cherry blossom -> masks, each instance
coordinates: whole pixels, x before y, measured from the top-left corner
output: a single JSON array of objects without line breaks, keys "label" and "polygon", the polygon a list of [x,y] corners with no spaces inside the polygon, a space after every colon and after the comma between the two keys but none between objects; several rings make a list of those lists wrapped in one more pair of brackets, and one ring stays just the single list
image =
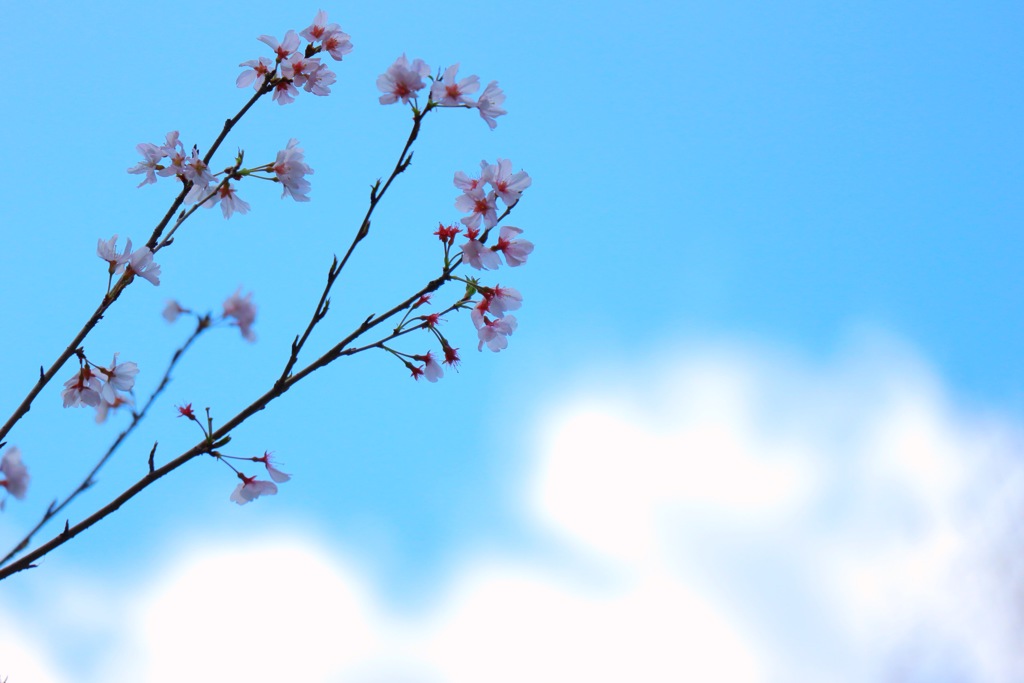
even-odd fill
[{"label": "cherry blossom", "polygon": [[139,183],[138,187],[151,183],[157,183],[156,171],[161,168],[160,161],[166,156],[162,148],[150,143],[141,143],[136,146],[137,151],[142,155],[143,160],[126,171],[131,174],[145,174],[143,181]]},{"label": "cherry blossom", "polygon": [[279,470],[271,463],[271,452],[265,452],[263,456],[259,457],[254,457],[252,461],[265,463],[264,464],[273,482],[282,483],[289,481],[292,476]]},{"label": "cherry blossom", "polygon": [[295,86],[300,87],[304,85],[309,76],[322,66],[319,58],[308,58],[300,54],[296,54],[289,58],[282,67],[282,75],[286,78],[291,79]]},{"label": "cherry blossom", "polygon": [[255,60],[249,60],[239,64],[239,66],[250,67],[236,78],[236,86],[241,88],[252,85],[254,90],[258,90],[263,86],[266,76],[273,72],[274,62],[265,57],[260,57]]},{"label": "cherry blossom", "polygon": [[331,91],[329,86],[337,81],[337,75],[325,65],[319,64],[316,69],[309,74],[302,88],[312,94],[318,96],[325,96],[329,95]]},{"label": "cherry blossom", "polygon": [[293,102],[295,98],[299,93],[298,89],[294,86],[292,82],[288,80],[280,80],[274,87],[272,99],[282,106],[289,103]]},{"label": "cherry blossom", "polygon": [[349,35],[339,30],[324,39],[322,43],[323,49],[327,51],[335,61],[341,61],[344,55],[351,53],[353,48]]},{"label": "cherry blossom", "polygon": [[414,359],[424,363],[423,369],[423,375],[429,382],[436,383],[444,374],[443,369],[436,359],[433,353],[429,351],[426,354],[413,356]]},{"label": "cherry blossom", "polygon": [[507,206],[511,206],[518,202],[523,192],[533,183],[527,172],[521,170],[513,174],[511,160],[498,158],[496,166],[491,167],[492,171],[489,177],[489,181],[495,192]]},{"label": "cherry blossom", "polygon": [[320,41],[323,48],[336,60],[341,61],[343,56],[351,52],[353,48],[350,40],[350,36],[342,31],[339,25],[335,23],[327,23],[327,12],[319,10],[310,26],[300,32],[300,35],[311,43]]},{"label": "cherry blossom", "polygon": [[385,73],[379,76],[376,82],[378,89],[384,93],[378,98],[381,104],[396,103],[400,98],[403,104],[407,104],[411,98],[415,98],[419,90],[426,86],[423,80],[430,74],[430,68],[423,61],[417,58],[409,65],[406,55],[402,54]]},{"label": "cherry blossom", "polygon": [[532,242],[525,240],[518,240],[514,238],[523,232],[520,228],[511,226],[502,226],[499,233],[498,242],[494,249],[503,253],[507,264],[511,267],[516,267],[525,263],[529,254],[533,252],[534,246]]},{"label": "cherry blossom", "polygon": [[467,193],[473,190],[482,189],[485,184],[491,182],[491,177],[496,167],[483,160],[480,162],[481,170],[481,176],[478,178],[471,178],[462,171],[456,171],[454,178],[454,185],[460,189]]},{"label": "cherry blossom", "polygon": [[199,156],[198,148],[194,147],[190,158],[185,165],[183,174],[185,179],[193,183],[193,184],[186,196],[184,201],[191,204],[198,201],[209,193],[209,185],[215,181],[215,177],[209,172],[207,163]]},{"label": "cherry blossom", "polygon": [[182,308],[176,300],[168,300],[162,313],[162,317],[169,323],[174,323],[180,314],[190,312],[186,309]]},{"label": "cherry blossom", "polygon": [[478,330],[479,343],[478,350],[482,351],[484,344],[492,351],[497,352],[506,348],[508,344],[507,337],[511,335],[517,327],[517,322],[514,316],[509,315],[502,318],[491,320],[486,315],[482,317],[482,325]]},{"label": "cherry blossom", "polygon": [[310,201],[306,194],[310,188],[310,183],[303,177],[307,174],[311,175],[315,172],[304,161],[304,150],[298,147],[299,140],[291,138],[285,149],[278,152],[277,156],[272,169],[283,186],[282,198],[290,196],[297,201]]},{"label": "cherry blossom", "polygon": [[192,407],[191,402],[182,406],[178,406],[176,407],[179,414],[178,417],[184,416],[193,421],[197,420]]},{"label": "cherry blossom", "polygon": [[217,187],[215,192],[210,198],[203,202],[203,206],[207,208],[212,208],[219,203],[225,218],[229,219],[236,211],[241,214],[246,214],[251,207],[248,203],[238,197],[230,183],[225,183]]},{"label": "cherry blossom", "polygon": [[469,212],[469,216],[462,218],[461,222],[469,228],[477,228],[480,224],[482,217],[485,228],[489,229],[497,224],[496,205],[496,193],[492,192],[485,194],[482,189],[478,188],[460,195],[456,200],[454,207],[463,212]]},{"label": "cherry blossom", "polygon": [[97,256],[110,264],[110,272],[112,273],[117,269],[129,261],[131,253],[131,248],[132,244],[130,238],[126,240],[126,245],[122,253],[117,252],[116,244],[118,237],[117,233],[113,237],[106,241],[99,239],[97,246]]},{"label": "cherry blossom", "polygon": [[234,318],[236,322],[234,324],[238,326],[244,338],[252,343],[256,340],[256,336],[251,327],[254,322],[257,310],[256,306],[252,302],[252,293],[241,296],[241,287],[223,303],[223,314],[225,318]]},{"label": "cherry blossom", "polygon": [[293,53],[298,49],[300,42],[299,35],[293,30],[289,29],[280,44],[275,37],[267,35],[262,35],[257,39],[266,44],[276,53],[278,62],[284,61]]},{"label": "cherry blossom", "polygon": [[463,260],[472,267],[479,270],[494,270],[500,267],[501,262],[497,253],[493,251],[477,239],[470,239],[461,246]]},{"label": "cherry blossom", "polygon": [[441,79],[436,80],[432,85],[430,93],[431,99],[441,106],[458,106],[465,105],[472,106],[472,102],[467,95],[476,92],[479,88],[479,79],[477,75],[472,75],[460,81],[456,81],[456,75],[460,64],[455,64],[446,69]]},{"label": "cherry blossom", "polygon": [[148,281],[155,286],[160,285],[159,276],[161,273],[161,269],[159,265],[153,261],[153,254],[148,247],[142,246],[131,254],[127,268],[132,273]]},{"label": "cherry blossom", "polygon": [[503,92],[497,85],[497,81],[492,81],[487,86],[476,102],[476,106],[482,118],[488,125],[491,130],[495,129],[497,124],[496,117],[507,114],[507,111],[499,106],[505,101],[505,96]]},{"label": "cherry blossom", "polygon": [[494,287],[487,290],[483,300],[486,302],[485,310],[498,317],[502,317],[508,311],[517,310],[521,307],[522,301],[522,296],[518,290],[510,287],[502,287],[496,284]]},{"label": "cherry blossom", "polygon": [[230,499],[240,505],[243,505],[257,498],[261,495],[275,495],[278,491],[277,487],[273,482],[262,480],[258,480],[254,477],[247,477],[238,472],[238,476],[242,481],[231,494]]},{"label": "cherry blossom", "polygon": [[0,471],[6,478],[0,482],[0,486],[4,487],[10,495],[20,500],[25,498],[30,478],[26,467],[23,463],[19,447],[11,446],[0,459]]},{"label": "cherry blossom", "polygon": [[95,407],[100,403],[101,380],[96,376],[88,365],[83,365],[75,375],[64,384],[65,388],[62,392],[63,405],[65,408],[86,406]]},{"label": "cherry blossom", "polygon": [[130,391],[134,385],[135,378],[139,371],[137,364],[131,361],[120,364],[117,361],[119,353],[115,353],[111,364],[109,368],[99,367],[98,372],[106,377],[106,382],[102,387],[100,393],[101,398],[108,403],[114,404],[117,397],[115,390]]}]

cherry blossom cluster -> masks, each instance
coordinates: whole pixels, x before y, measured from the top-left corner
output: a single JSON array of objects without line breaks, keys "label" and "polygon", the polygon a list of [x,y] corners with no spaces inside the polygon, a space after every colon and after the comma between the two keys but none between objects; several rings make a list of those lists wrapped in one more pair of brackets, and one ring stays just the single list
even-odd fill
[{"label": "cherry blossom cluster", "polygon": [[178,317],[184,314],[190,314],[195,315],[208,326],[222,322],[232,326],[238,327],[242,335],[247,341],[255,342],[256,336],[252,328],[256,318],[257,308],[252,300],[252,292],[248,293],[242,296],[240,288],[223,302],[223,312],[219,319],[213,319],[211,315],[200,316],[190,309],[184,307],[175,300],[168,300],[161,315],[169,323],[174,323]]},{"label": "cherry blossom cluster", "polygon": [[[431,301],[431,294],[425,294],[420,297],[410,308],[399,327],[403,329],[409,322],[414,323],[430,331],[442,346],[443,359],[439,362],[434,352],[429,350],[423,354],[409,354],[400,352],[385,346],[384,348],[402,361],[410,372],[412,377],[417,380],[423,377],[433,383],[444,377],[442,364],[453,368],[457,367],[461,360],[458,354],[458,348],[453,347],[441,332],[439,326],[441,322],[441,313],[434,313],[418,316],[409,321],[408,314],[427,304]],[[423,363],[415,366],[413,361]]]},{"label": "cherry blossom cluster", "polygon": [[[501,226],[494,244],[488,245],[487,241],[491,231],[519,200],[532,181],[525,171],[513,172],[510,160],[498,159],[494,165],[482,160],[480,176],[475,179],[460,171],[454,175],[454,185],[464,192],[456,199],[455,207],[469,214],[457,224],[448,225],[440,224],[434,234],[444,245],[444,262],[446,270],[452,266],[452,251],[456,238],[464,233],[466,240],[460,247],[461,261],[478,270],[494,270],[502,265],[502,256],[509,267],[516,267],[525,263],[535,247],[531,242],[519,238],[523,230],[513,226]],[[478,350],[482,351],[485,346],[495,353],[508,347],[508,338],[517,328],[517,319],[508,312],[521,308],[522,296],[515,288],[481,285],[477,278],[452,277],[466,284],[466,294],[450,310],[468,307],[478,338]],[[440,343],[444,358],[440,362],[432,351],[421,354],[407,354],[388,347],[383,347],[404,363],[413,378],[435,382],[444,376],[443,364],[455,368],[459,362],[458,349],[452,346],[439,329],[442,313],[435,313],[409,318],[413,311],[430,302],[431,295],[426,294],[413,303],[396,329],[400,331],[413,323],[431,332]],[[500,218],[497,209],[499,199],[505,206]]]},{"label": "cherry blossom cluster", "polygon": [[77,353],[80,368],[65,383],[61,394],[64,408],[89,406],[97,409],[96,422],[104,422],[109,410],[133,404],[132,397],[128,394],[133,388],[139,369],[135,362],[118,363],[119,354],[115,353],[110,366],[101,366],[88,361],[83,350],[79,349]]},{"label": "cherry blossom cluster", "polygon": [[[459,221],[465,226],[467,241],[460,246],[463,261],[477,270],[494,270],[500,267],[502,255],[508,267],[516,267],[524,264],[535,247],[531,242],[518,238],[523,232],[519,227],[501,225],[496,243],[489,246],[485,243],[490,231],[498,222],[498,200],[506,206],[501,216],[507,215],[533,181],[525,171],[512,172],[511,161],[499,158],[495,165],[482,160],[480,176],[474,179],[462,172],[455,173],[454,185],[464,192],[456,199],[455,207],[468,214]],[[512,288],[482,286],[474,279],[467,282],[475,292],[481,294],[481,299],[472,303],[471,318],[478,333],[478,349],[482,350],[485,345],[492,351],[497,352],[507,347],[507,339],[517,328],[517,318],[506,313],[521,306],[522,298],[518,291]],[[459,232],[454,226],[448,232]]]},{"label": "cherry blossom cluster", "polygon": [[[349,35],[343,32],[337,23],[328,23],[327,13],[320,9],[309,27],[298,33],[289,29],[281,41],[270,35],[261,35],[258,39],[272,49],[275,55],[274,61],[264,57],[243,62],[239,65],[248,68],[237,77],[236,84],[239,88],[251,86],[257,91],[265,87],[273,90],[273,98],[280,106],[293,102],[300,92],[298,87],[318,96],[330,95],[330,87],[338,78],[316,55],[324,51],[335,60],[340,61],[353,50]],[[305,38],[309,44],[300,52],[301,38]]]},{"label": "cherry blossom cluster", "polygon": [[[0,459],[0,472],[5,478],[0,481],[0,487],[4,487],[6,494],[21,500],[25,497],[30,479],[27,468],[22,461],[20,449],[15,446],[11,446]],[[0,509],[2,509],[7,496],[0,500]]]},{"label": "cherry blossom cluster", "polygon": [[480,81],[478,76],[472,75],[460,80],[457,75],[460,64],[454,64],[435,77],[430,76],[431,68],[418,57],[410,64],[404,53],[377,79],[377,87],[383,94],[378,98],[381,104],[392,104],[399,101],[416,107],[419,91],[426,87],[425,79],[432,80],[427,107],[460,107],[477,109],[480,115],[492,130],[497,126],[496,118],[508,112],[501,107],[506,97],[495,81],[491,81],[475,101],[469,96],[479,91]]},{"label": "cherry blossom cluster", "polygon": [[[290,139],[285,149],[278,152],[275,161],[250,169],[231,167],[220,173],[214,174],[210,173],[206,163],[199,155],[198,147],[194,146],[190,156],[186,156],[177,130],[166,134],[166,143],[160,146],[150,143],[140,143],[136,148],[144,158],[127,172],[134,174],[146,174],[139,186],[156,182],[157,177],[176,176],[184,185],[192,184],[183,201],[188,204],[200,203],[205,208],[212,208],[219,204],[225,218],[229,218],[236,212],[244,215],[251,209],[250,205],[239,197],[231,183],[248,176],[280,183],[283,187],[282,198],[290,197],[297,201],[309,201],[307,194],[311,185],[305,177],[315,171],[304,162],[304,150],[298,146],[298,139]],[[260,176],[261,172],[273,173],[273,176]],[[216,181],[219,175],[227,176],[222,180]]]},{"label": "cherry blossom cluster", "polygon": [[[279,491],[276,484],[286,482],[292,479],[290,475],[278,469],[272,459],[272,454],[266,450],[262,456],[247,457],[226,455],[216,450],[210,450],[211,454],[230,468],[241,481],[236,487],[230,496],[230,500],[242,505],[256,499],[262,495],[274,495]],[[184,417],[197,424],[203,433],[205,438],[212,443],[213,428],[209,409],[207,409],[207,424],[205,428],[195,413],[191,403],[177,407],[178,417]],[[262,463],[266,469],[271,481],[257,479],[256,476],[247,476],[231,463],[231,461],[249,461]],[[228,442],[231,438],[227,438],[213,446],[223,445]]]},{"label": "cherry blossom cluster", "polygon": [[159,277],[161,273],[160,266],[153,261],[153,253],[149,248],[144,246],[132,252],[132,243],[130,238],[126,240],[126,244],[123,251],[119,253],[116,246],[119,235],[115,234],[108,240],[99,239],[97,246],[97,256],[108,263],[108,273],[110,277],[127,271],[148,281],[156,287],[160,284]]}]

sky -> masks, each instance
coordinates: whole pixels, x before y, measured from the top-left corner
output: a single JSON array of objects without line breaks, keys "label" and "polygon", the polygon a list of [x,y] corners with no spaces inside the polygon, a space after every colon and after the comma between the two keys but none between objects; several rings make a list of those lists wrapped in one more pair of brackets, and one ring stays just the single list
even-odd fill
[{"label": "sky", "polygon": [[[1022,293],[1024,14],[1015,3],[746,2],[522,3],[496,9],[465,2],[288,6],[257,0],[246,5],[3,3],[11,82],[0,119],[10,161],[0,171],[0,216],[8,236],[0,277],[6,333],[0,409],[6,418],[105,293],[106,266],[94,256],[96,239],[145,240],[176,192],[169,178],[137,189],[137,143],[161,143],[169,130],[204,150],[252,91],[235,88],[240,62],[272,54],[257,36],[304,29],[322,6],[353,40],[329,97],[302,94],[289,106],[262,100],[235,128],[211,167],[223,169],[242,148],[248,165],[267,163],[295,137],[314,171],[308,204],[280,198],[277,186],[247,178],[237,191],[253,207],[246,216],[199,210],[159,258],[160,286],[136,280],[83,344],[91,359],[137,361],[136,398],[149,395],[191,324],[160,317],[167,299],[214,315],[239,287],[258,305],[253,344],[226,324],[209,331],[185,354],[160,402],[88,490],[47,531],[82,519],[142,476],[155,441],[158,464],[190,448],[200,435],[174,408],[189,403],[223,422],[265,390],[281,372],[292,339],[307,323],[333,255],[346,249],[366,209],[370,184],[390,171],[409,131],[408,109],[379,105],[375,79],[401,54],[501,84],[508,113],[492,132],[474,111],[440,110],[426,117],[410,169],[396,180],[333,295],[330,314],[309,341],[308,359],[419,288],[441,267],[436,225],[459,220],[453,176],[505,158],[533,179],[509,220],[537,247],[525,265],[483,274],[483,282],[517,288],[524,296],[507,350],[479,352],[468,314],[446,314],[443,330],[464,360],[435,384],[416,380],[386,352],[356,354],[319,371],[235,431],[225,452],[251,457],[270,450],[293,479],[244,507],[228,501],[238,479],[212,458],[192,460],[30,570],[0,583],[0,681],[232,680],[255,675],[319,682],[408,683],[530,680],[1000,682],[1022,679],[1024,388]],[[8,500],[0,517],[0,547],[10,548],[55,499],[75,486],[129,419],[122,413],[97,426],[92,409],[62,409],[59,387],[75,370],[67,365],[6,440],[19,448],[33,478],[25,501]],[[420,355],[437,344],[412,334],[399,350]]]}]

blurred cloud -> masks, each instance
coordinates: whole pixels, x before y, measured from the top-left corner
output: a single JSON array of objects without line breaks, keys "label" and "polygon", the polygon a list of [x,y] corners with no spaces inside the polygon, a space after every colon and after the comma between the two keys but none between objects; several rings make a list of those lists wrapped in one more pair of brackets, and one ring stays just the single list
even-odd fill
[{"label": "blurred cloud", "polygon": [[[959,406],[933,373],[906,349],[875,339],[828,363],[814,364],[762,348],[713,346],[672,350],[670,367],[623,363],[573,394],[554,397],[538,431],[535,469],[522,495],[522,518],[538,537],[554,541],[555,557],[488,553],[465,557],[428,608],[415,614],[395,614],[352,560],[331,553],[322,542],[281,537],[196,548],[105,613],[119,615],[115,635],[100,658],[94,680],[215,681],[247,679],[373,682],[642,681],[1019,681],[1024,675],[1024,562],[1022,558],[1024,491],[1020,427],[1007,418]],[[16,681],[88,680],[79,672],[62,679],[44,671],[32,615],[21,614],[22,630],[5,619],[0,672]]]}]

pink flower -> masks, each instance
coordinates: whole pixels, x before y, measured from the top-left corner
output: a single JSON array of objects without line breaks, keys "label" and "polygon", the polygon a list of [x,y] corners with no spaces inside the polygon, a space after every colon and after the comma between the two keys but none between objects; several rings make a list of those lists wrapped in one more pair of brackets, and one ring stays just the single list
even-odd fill
[{"label": "pink flower", "polygon": [[477,75],[472,75],[460,81],[455,81],[459,65],[455,64],[446,69],[441,79],[435,81],[431,87],[430,98],[441,106],[451,106],[472,105],[471,101],[466,95],[475,92],[479,89],[479,79]]},{"label": "pink flower", "polygon": [[496,285],[489,290],[484,298],[487,302],[486,310],[495,316],[500,317],[504,316],[507,311],[517,310],[521,307],[522,301],[522,296],[520,292],[513,288]]},{"label": "pink flower", "polygon": [[312,24],[299,34],[311,43],[321,41],[322,47],[336,60],[340,61],[344,55],[352,52],[352,46],[349,35],[343,32],[338,24],[334,23],[327,24],[327,13],[322,10],[319,10]]},{"label": "pink flower", "polygon": [[400,98],[403,104],[408,103],[410,99],[416,97],[417,93],[425,86],[423,79],[429,75],[430,71],[429,66],[419,59],[415,59],[410,67],[405,54],[402,54],[385,73],[379,76],[376,82],[378,89],[384,93],[378,100],[382,104],[396,103]]},{"label": "pink flower", "polygon": [[424,363],[423,374],[428,381],[435,383],[444,375],[443,369],[437,361],[432,352],[428,351],[426,354],[413,356],[414,359]]},{"label": "pink flower", "polygon": [[276,494],[278,490],[276,485],[270,481],[258,480],[254,477],[247,477],[238,472],[238,476],[242,481],[231,494],[230,499],[240,505],[245,504],[257,498],[261,495],[272,495]]},{"label": "pink flower", "polygon": [[295,98],[299,93],[298,89],[288,80],[280,80],[274,87],[274,92],[272,99],[282,106],[289,103],[293,102]]},{"label": "pink flower", "polygon": [[62,392],[63,405],[65,408],[87,406],[95,407],[99,404],[102,385],[99,378],[94,374],[88,365],[84,365],[75,375],[64,384],[65,388]]},{"label": "pink flower", "polygon": [[265,57],[261,57],[256,60],[249,60],[238,65],[250,68],[244,71],[236,78],[236,87],[245,87],[251,84],[255,90],[259,90],[268,74],[272,73],[275,64]]},{"label": "pink flower", "polygon": [[263,462],[273,482],[282,483],[289,481],[292,476],[283,472],[274,467],[271,461],[271,453],[266,451],[262,457],[254,457],[252,461],[259,462]]},{"label": "pink flower", "polygon": [[203,207],[210,208],[220,203],[224,217],[228,220],[236,211],[243,215],[249,212],[250,205],[246,202],[237,196],[233,187],[228,183],[219,186],[213,196],[203,202]]},{"label": "pink flower", "polygon": [[122,266],[129,261],[131,252],[131,242],[130,238],[126,240],[126,245],[123,252],[118,254],[116,247],[118,235],[116,234],[106,242],[99,238],[97,246],[97,255],[103,260],[109,262],[111,274],[120,266]]},{"label": "pink flower", "polygon": [[194,413],[191,402],[182,406],[178,406],[176,407],[179,414],[178,417],[186,417],[190,420],[196,421],[197,419]]},{"label": "pink flower", "polygon": [[341,61],[343,56],[352,52],[353,48],[349,35],[339,30],[324,39],[322,43],[323,49],[327,51],[335,60]]},{"label": "pink flower", "polygon": [[485,184],[490,182],[496,167],[483,160],[480,162],[481,170],[481,176],[478,178],[471,178],[463,172],[459,171],[455,173],[454,180],[454,185],[468,194],[472,190],[482,189]]},{"label": "pink flower", "polygon": [[129,361],[118,365],[117,360],[119,354],[115,353],[110,368],[98,368],[99,373],[106,376],[106,383],[102,387],[100,393],[101,398],[108,403],[114,404],[117,397],[115,390],[130,391],[134,385],[135,378],[139,371],[137,364]]},{"label": "pink flower", "polygon": [[300,43],[299,35],[293,30],[289,29],[286,33],[282,42],[278,43],[277,39],[272,36],[266,35],[259,36],[258,40],[265,43],[276,53],[278,62],[286,60],[290,55],[296,51]]},{"label": "pink flower", "polygon": [[0,459],[0,472],[5,476],[5,480],[0,481],[0,485],[7,489],[9,494],[20,500],[25,497],[30,479],[26,467],[22,461],[20,450],[17,446],[11,446]]},{"label": "pink flower", "polygon": [[482,189],[478,188],[460,195],[456,200],[455,206],[459,211],[471,213],[460,221],[469,228],[478,228],[482,217],[485,228],[489,229],[497,224],[496,206],[495,202],[497,195],[493,192],[485,195]]},{"label": "pink flower", "polygon": [[523,193],[533,182],[526,172],[521,170],[513,174],[510,160],[499,158],[496,166],[494,166],[489,181],[496,193],[508,207],[517,203]]},{"label": "pink flower", "polygon": [[303,177],[307,174],[311,175],[315,172],[304,162],[304,149],[296,147],[299,143],[297,139],[291,138],[285,149],[278,152],[277,156],[272,168],[278,180],[283,186],[282,198],[290,196],[297,201],[310,201],[306,194],[310,188],[310,183]]},{"label": "pink flower", "polygon": [[320,64],[308,77],[303,87],[306,91],[318,96],[326,96],[330,94],[330,85],[336,82],[336,74],[324,65]]},{"label": "pink flower", "polygon": [[300,54],[296,54],[289,59],[282,67],[282,75],[292,80],[295,86],[300,87],[304,85],[309,76],[317,70],[321,65],[319,58],[307,58]]},{"label": "pink flower", "polygon": [[517,327],[517,322],[514,316],[510,315],[492,320],[484,315],[482,319],[483,324],[478,330],[479,343],[477,349],[481,351],[485,343],[491,351],[496,352],[506,348],[508,344],[507,337],[511,335]]},{"label": "pink flower", "polygon": [[511,267],[515,267],[521,265],[526,262],[528,255],[534,250],[534,244],[526,240],[513,239],[524,231],[514,226],[502,226],[499,233],[498,242],[494,249],[503,253],[507,264]]},{"label": "pink flower", "polygon": [[209,193],[208,186],[215,181],[215,177],[209,172],[207,165],[199,155],[198,148],[194,146],[191,157],[187,161],[184,167],[183,174],[186,180],[191,181],[193,184],[183,201],[190,204],[197,202]]},{"label": "pink flower", "polygon": [[157,180],[155,172],[163,167],[159,163],[166,155],[162,148],[150,143],[141,143],[136,146],[137,151],[143,156],[143,160],[126,171],[131,174],[145,174],[143,181],[137,186],[140,187],[149,183],[155,183]]},{"label": "pink flower", "polygon": [[496,128],[496,117],[507,114],[507,111],[499,107],[505,101],[505,96],[503,92],[497,85],[497,81],[492,81],[487,86],[477,101],[476,105],[482,118],[488,125],[491,130]]},{"label": "pink flower", "polygon": [[330,35],[335,32],[340,31],[340,27],[337,23],[327,24],[328,17],[327,13],[321,9],[317,13],[311,25],[298,34],[311,43],[322,40],[326,35]]},{"label": "pink flower", "polygon": [[139,276],[148,281],[155,286],[159,286],[159,276],[161,273],[161,269],[159,265],[153,261],[153,255],[151,251],[148,247],[142,246],[131,254],[127,268],[131,273]]},{"label": "pink flower", "polygon": [[493,251],[477,239],[471,239],[463,244],[461,248],[463,260],[472,267],[479,270],[494,270],[498,268],[501,262],[499,256]]},{"label": "pink flower", "polygon": [[252,343],[256,340],[256,336],[251,327],[256,317],[257,309],[252,302],[252,292],[248,293],[243,298],[240,294],[241,287],[223,303],[223,314],[225,318],[234,318],[236,322],[234,324],[238,326],[244,338]]},{"label": "pink flower", "polygon": [[180,314],[190,312],[186,309],[182,308],[178,302],[174,300],[169,300],[166,305],[162,313],[162,317],[169,323],[174,323]]}]

